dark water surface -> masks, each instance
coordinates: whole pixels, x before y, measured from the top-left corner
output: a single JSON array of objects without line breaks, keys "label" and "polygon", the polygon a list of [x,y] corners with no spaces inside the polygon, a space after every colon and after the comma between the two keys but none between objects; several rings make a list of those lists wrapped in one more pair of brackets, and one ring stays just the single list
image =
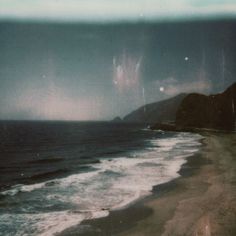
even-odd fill
[{"label": "dark water surface", "polygon": [[151,194],[153,187],[170,181],[178,177],[181,166],[186,162],[186,158],[198,151],[200,144],[200,136],[195,134],[150,131],[139,125],[121,123],[99,122],[48,122],[0,121],[0,235],[8,236],[20,236],[24,235],[47,236],[55,235],[75,226],[82,227],[81,221],[108,216],[110,211],[123,208],[139,199]]},{"label": "dark water surface", "polygon": [[113,157],[129,151],[140,149],[145,145],[145,139],[158,135],[155,133],[145,132],[140,129],[141,125],[136,125],[102,122],[45,122],[13,121],[0,121],[0,188],[2,189],[20,183],[32,183],[56,177],[63,176],[76,172],[82,171],[87,168],[85,164],[98,162],[100,158]]}]

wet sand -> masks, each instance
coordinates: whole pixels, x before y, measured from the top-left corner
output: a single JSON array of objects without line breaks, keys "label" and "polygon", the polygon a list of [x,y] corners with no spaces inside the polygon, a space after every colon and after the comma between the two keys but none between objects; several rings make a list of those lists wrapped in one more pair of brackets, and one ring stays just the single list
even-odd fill
[{"label": "wet sand", "polygon": [[218,236],[236,235],[236,134],[229,133],[227,134],[220,133],[216,134],[210,133],[204,133],[203,147],[199,153],[192,157],[188,158],[188,162],[182,166],[180,173],[182,177],[168,183],[161,185],[155,187],[152,195],[123,210],[114,211],[107,217],[83,222],[82,226],[83,230],[76,228],[65,231],[62,235],[103,236],[107,235],[124,236],[152,236],[156,235],[171,236],[181,236],[188,235],[201,236],[220,235]]}]

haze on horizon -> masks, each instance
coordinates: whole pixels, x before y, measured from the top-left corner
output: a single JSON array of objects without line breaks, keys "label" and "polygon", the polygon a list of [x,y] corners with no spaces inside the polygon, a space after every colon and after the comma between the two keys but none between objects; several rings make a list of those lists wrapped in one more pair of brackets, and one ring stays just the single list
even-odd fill
[{"label": "haze on horizon", "polygon": [[59,120],[102,120],[111,119],[116,116],[123,116],[141,105],[170,97],[182,92],[194,92],[213,93],[222,91],[235,81],[236,69],[235,61],[236,57],[236,5],[235,1],[172,0],[168,1],[142,0],[130,0],[123,2],[116,0],[56,0],[0,0],[0,119]]}]

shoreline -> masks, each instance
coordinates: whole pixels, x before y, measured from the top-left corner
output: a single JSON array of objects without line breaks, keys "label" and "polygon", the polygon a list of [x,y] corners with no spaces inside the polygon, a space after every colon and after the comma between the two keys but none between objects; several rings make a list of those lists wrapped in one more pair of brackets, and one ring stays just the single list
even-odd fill
[{"label": "shoreline", "polygon": [[115,210],[110,211],[108,216],[102,218],[85,220],[78,226],[66,229],[64,232],[60,233],[60,235],[79,235],[83,236],[108,235],[118,235],[123,232],[135,226],[139,221],[144,220],[154,214],[152,207],[147,206],[147,203],[157,198],[163,197],[174,189],[178,188],[178,178],[185,178],[193,175],[195,171],[199,169],[201,165],[205,164],[205,160],[201,156],[201,151],[205,144],[203,143],[204,137],[200,140],[202,144],[200,148],[197,152],[190,156],[186,158],[186,162],[183,164],[178,172],[180,176],[168,182],[154,186],[151,194],[140,199],[121,209]]},{"label": "shoreline", "polygon": [[236,143],[236,133],[226,134],[221,133],[217,135],[212,133],[203,133],[204,139],[203,141],[204,145],[199,153],[203,159],[203,163],[199,166],[200,168],[193,170],[192,175],[182,177],[176,180],[177,186],[162,196],[158,197],[143,204],[153,210],[153,214],[144,220],[137,222],[136,226],[122,232],[116,235],[122,236],[161,235],[166,236],[201,235],[208,236],[212,235],[223,236],[231,236],[236,235],[236,228],[235,224],[236,220],[236,149],[234,146]]},{"label": "shoreline", "polygon": [[236,145],[236,134],[216,134],[203,132],[203,145],[197,153],[187,158],[187,162],[183,164],[179,172],[181,176],[171,181],[154,187],[153,194],[144,198],[124,209],[110,212],[109,216],[103,218],[87,220],[82,223],[78,232],[78,227],[71,228],[59,235],[79,235],[83,236],[106,235],[126,236],[179,235],[230,235],[236,235],[236,228],[235,224],[236,218],[236,159],[236,150],[232,144]]}]

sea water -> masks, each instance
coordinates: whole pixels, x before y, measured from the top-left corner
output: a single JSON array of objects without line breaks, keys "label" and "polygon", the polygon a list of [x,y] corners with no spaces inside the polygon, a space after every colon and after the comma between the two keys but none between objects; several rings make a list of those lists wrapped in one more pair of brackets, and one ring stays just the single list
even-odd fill
[{"label": "sea water", "polygon": [[182,165],[186,162],[186,158],[198,151],[200,144],[201,135],[186,133],[156,132],[145,129],[140,125],[103,122],[25,122],[0,122],[0,234],[5,236],[36,235],[46,236],[59,234],[70,227],[77,226],[84,220],[108,216],[110,211],[123,208],[143,197],[150,195],[154,186],[170,181],[175,178],[179,177],[179,171]]}]

